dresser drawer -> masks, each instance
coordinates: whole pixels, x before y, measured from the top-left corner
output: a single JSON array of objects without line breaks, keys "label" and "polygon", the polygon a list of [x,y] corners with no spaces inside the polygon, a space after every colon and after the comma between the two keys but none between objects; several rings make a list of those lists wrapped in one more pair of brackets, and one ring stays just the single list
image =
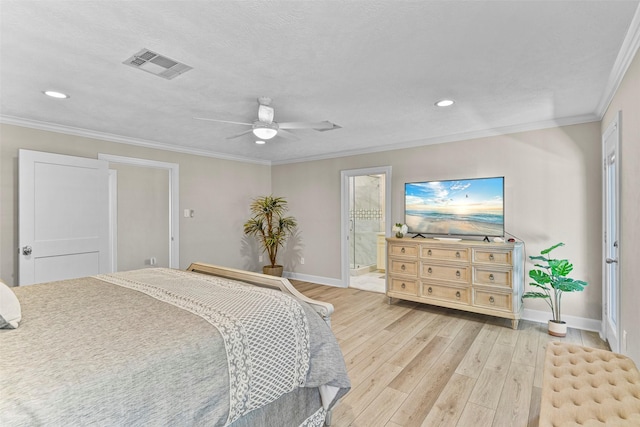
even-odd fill
[{"label": "dresser drawer", "polygon": [[464,284],[469,284],[469,268],[465,266],[442,265],[424,262],[423,261],[421,271],[421,277],[428,279],[444,280]]},{"label": "dresser drawer", "polygon": [[475,289],[474,292],[474,305],[477,306],[494,309],[506,311],[512,311],[512,294],[508,293],[507,294],[503,293],[493,292]]},{"label": "dresser drawer", "polygon": [[389,269],[391,274],[399,274],[410,275],[414,277],[417,276],[418,268],[418,261],[410,261],[390,258],[389,263],[390,261]]},{"label": "dresser drawer", "polygon": [[450,261],[458,261],[467,262],[469,259],[469,253],[467,248],[447,248],[423,245],[421,249],[420,257],[426,259],[430,259]]},{"label": "dresser drawer", "polygon": [[431,284],[423,282],[422,287],[421,296],[429,298],[454,302],[464,304],[470,304],[470,290],[463,288],[456,288]]},{"label": "dresser drawer", "polygon": [[417,258],[418,254],[418,248],[417,244],[410,245],[404,244],[393,243],[389,245],[389,256],[397,256]]},{"label": "dresser drawer", "polygon": [[389,291],[394,292],[412,295],[418,295],[417,288],[418,290],[417,281],[413,280],[404,280],[399,278],[395,278],[391,277],[390,280]]},{"label": "dresser drawer", "polygon": [[512,250],[497,250],[485,249],[473,248],[473,262],[482,263],[488,263],[500,265],[512,265]]},{"label": "dresser drawer", "polygon": [[474,269],[474,284],[488,285],[493,286],[497,286],[511,288],[512,284],[512,270],[498,270],[480,267],[475,266]]}]

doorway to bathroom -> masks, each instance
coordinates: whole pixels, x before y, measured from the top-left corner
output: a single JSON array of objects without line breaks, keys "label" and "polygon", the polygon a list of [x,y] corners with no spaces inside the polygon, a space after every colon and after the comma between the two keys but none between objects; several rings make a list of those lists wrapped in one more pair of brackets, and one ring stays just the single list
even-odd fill
[{"label": "doorway to bathroom", "polygon": [[385,238],[389,227],[387,223],[390,213],[390,193],[389,189],[391,168],[387,167],[342,171],[343,195],[342,211],[343,225],[343,282],[349,287],[381,293],[385,293],[385,275],[386,245]]}]

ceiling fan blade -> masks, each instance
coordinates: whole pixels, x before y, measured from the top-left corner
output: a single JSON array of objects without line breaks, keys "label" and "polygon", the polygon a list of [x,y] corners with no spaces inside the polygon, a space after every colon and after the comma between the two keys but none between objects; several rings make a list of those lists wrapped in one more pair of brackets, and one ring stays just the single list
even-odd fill
[{"label": "ceiling fan blade", "polygon": [[291,132],[281,128],[279,128],[278,131],[277,136],[292,140],[299,140],[300,138],[296,135]]},{"label": "ceiling fan blade", "polygon": [[207,118],[194,117],[194,119],[200,120],[217,122],[224,123],[234,124],[243,125],[247,125],[252,126],[253,124],[254,123],[249,123],[232,121],[222,120]]},{"label": "ceiling fan blade", "polygon": [[321,122],[294,122],[278,123],[279,129],[305,129],[324,130],[328,130],[340,127],[331,122],[327,121],[323,121]]},{"label": "ceiling fan blade", "polygon": [[225,138],[227,139],[233,139],[244,135],[252,132],[253,130],[254,129],[249,129],[251,130],[248,130],[238,134],[231,136]]}]

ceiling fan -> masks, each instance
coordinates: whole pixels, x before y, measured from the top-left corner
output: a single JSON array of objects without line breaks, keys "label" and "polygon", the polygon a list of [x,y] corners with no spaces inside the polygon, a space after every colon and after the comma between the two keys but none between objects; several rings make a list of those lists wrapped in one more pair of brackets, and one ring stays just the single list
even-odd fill
[{"label": "ceiling fan", "polygon": [[279,123],[274,121],[274,109],[270,105],[272,101],[269,97],[259,97],[257,100],[259,105],[258,110],[258,120],[251,123],[240,122],[207,118],[195,117],[195,119],[202,120],[251,126],[251,129],[228,137],[225,139],[233,139],[252,132],[260,140],[268,140],[276,136],[276,135],[291,139],[298,139],[298,137],[288,130],[303,129],[311,129],[319,131],[326,131],[341,128],[340,126],[328,121],[314,122],[287,122]]}]

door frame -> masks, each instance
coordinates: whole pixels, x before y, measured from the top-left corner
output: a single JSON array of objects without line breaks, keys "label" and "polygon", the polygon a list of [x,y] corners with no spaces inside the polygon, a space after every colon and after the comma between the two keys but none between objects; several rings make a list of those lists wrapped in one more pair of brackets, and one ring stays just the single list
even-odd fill
[{"label": "door frame", "polygon": [[[620,238],[621,234],[620,229],[620,133],[621,112],[618,111],[602,135],[602,160],[603,164],[602,189],[602,294],[602,314],[601,337],[606,341],[608,341],[612,351],[616,352],[620,352],[621,348],[620,335],[620,287],[619,261],[620,259]],[[607,236],[608,225],[607,220],[607,141],[611,136],[615,136],[614,147],[616,158],[616,178],[615,199],[616,203],[615,228],[617,236]],[[616,310],[615,329],[611,329],[614,336],[610,336],[608,320],[609,315],[608,298],[609,291],[608,280],[608,269],[610,266],[617,269],[616,280]],[[606,261],[608,254],[608,248],[607,239],[617,241],[616,256],[617,262],[609,265]]]},{"label": "door frame", "polygon": [[[179,246],[179,164],[137,158],[98,153],[98,159],[107,161],[110,163],[117,163],[135,166],[164,169],[168,171],[169,175],[169,184],[168,188],[169,194],[169,231],[168,235],[169,251],[169,267],[180,269]],[[118,227],[116,223],[110,222],[110,232],[112,236],[114,227]],[[114,246],[112,256],[117,256],[115,252],[116,248]],[[111,216],[110,220],[117,219]]]},{"label": "door frame", "polygon": [[374,167],[358,169],[344,170],[340,171],[341,177],[341,273],[341,286],[345,288],[349,286],[349,178],[364,175],[385,175],[385,236],[390,237],[390,230],[389,223],[391,216],[391,196],[392,166],[382,166],[380,167]]}]

